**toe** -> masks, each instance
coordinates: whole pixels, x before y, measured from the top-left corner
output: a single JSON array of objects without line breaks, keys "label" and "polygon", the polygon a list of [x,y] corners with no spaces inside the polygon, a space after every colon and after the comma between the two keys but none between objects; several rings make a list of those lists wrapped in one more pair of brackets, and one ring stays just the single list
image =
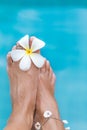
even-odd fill
[{"label": "toe", "polygon": [[49,75],[50,80],[52,80],[53,72],[51,67],[50,66]]},{"label": "toe", "polygon": [[18,49],[23,49],[22,45],[21,47],[19,43],[17,43],[16,46],[13,47],[13,50]]},{"label": "toe", "polygon": [[43,74],[44,71],[45,74],[46,70],[46,62],[47,62],[46,60],[43,66],[40,70]]},{"label": "toe", "polygon": [[46,71],[49,77],[50,69],[50,64],[48,60],[46,62]]},{"label": "toe", "polygon": [[32,36],[31,38],[30,36],[29,42],[31,48],[32,42],[32,41],[37,37]]},{"label": "toe", "polygon": [[13,63],[10,53],[10,51],[7,55],[7,61],[8,67],[12,65],[12,61]]},{"label": "toe", "polygon": [[[32,41],[37,37],[32,36],[29,40],[30,48],[32,44]],[[36,53],[40,53],[40,50],[37,50]],[[37,42],[37,44],[38,44],[38,43]]]},{"label": "toe", "polygon": [[53,72],[52,78],[51,82],[52,80],[52,86],[56,85],[55,84],[56,77],[54,73]]},{"label": "toe", "polygon": [[15,50],[16,49],[16,45],[15,44],[12,48],[12,50]]}]

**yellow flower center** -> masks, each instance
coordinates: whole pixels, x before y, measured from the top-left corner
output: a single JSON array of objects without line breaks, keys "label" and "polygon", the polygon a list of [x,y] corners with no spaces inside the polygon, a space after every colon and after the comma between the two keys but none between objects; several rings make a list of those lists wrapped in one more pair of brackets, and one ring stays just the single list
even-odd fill
[{"label": "yellow flower center", "polygon": [[26,54],[28,55],[32,54],[32,49],[26,49]]}]

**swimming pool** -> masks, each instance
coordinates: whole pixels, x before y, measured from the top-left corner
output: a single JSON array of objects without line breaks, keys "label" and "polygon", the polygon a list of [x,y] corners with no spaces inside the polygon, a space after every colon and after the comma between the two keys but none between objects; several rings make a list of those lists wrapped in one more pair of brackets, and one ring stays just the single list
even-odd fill
[{"label": "swimming pool", "polygon": [[6,55],[7,53],[15,43],[18,39],[26,34],[30,34],[30,36],[34,35],[43,40],[46,42],[46,47],[42,50],[42,54],[47,57],[50,61],[53,68],[55,72],[57,77],[56,84],[56,89],[55,96],[60,108],[61,118],[69,120],[70,124],[72,130],[87,130],[87,118],[86,114],[87,108],[87,101],[86,97],[87,87],[87,10],[86,8],[66,7],[36,7],[31,7],[18,5],[0,4],[0,84],[1,82],[0,89],[0,130],[2,130],[5,125],[8,118],[11,112],[11,104],[9,87],[9,83],[6,70]]}]

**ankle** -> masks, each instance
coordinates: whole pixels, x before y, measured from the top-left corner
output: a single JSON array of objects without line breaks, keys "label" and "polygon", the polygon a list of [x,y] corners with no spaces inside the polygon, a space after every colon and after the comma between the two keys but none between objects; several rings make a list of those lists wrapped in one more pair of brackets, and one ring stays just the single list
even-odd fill
[{"label": "ankle", "polygon": [[31,129],[33,121],[33,116],[30,112],[30,115],[29,113],[17,112],[12,112],[12,113],[8,122],[6,129],[6,130],[10,129],[8,130],[15,130],[13,129],[20,130],[26,130],[24,129],[28,130],[30,128]]},{"label": "ankle", "polygon": [[58,116],[53,116],[55,115],[51,112],[53,111],[45,111],[41,116],[37,111],[35,119],[33,126],[33,128],[35,128],[37,130],[40,128],[44,128],[42,129],[47,130],[49,129],[52,130],[55,129],[53,130],[61,129],[59,130],[64,130],[64,125],[62,120],[59,120],[61,119],[56,117]]},{"label": "ankle", "polygon": [[[56,102],[54,98],[52,98],[52,99],[47,101],[47,103],[40,102],[42,103],[38,104],[37,111],[37,112],[39,115],[43,115],[44,112],[47,111],[47,110],[52,112],[54,116],[55,117],[59,119],[60,119],[60,116],[58,111],[58,107]],[[50,101],[51,101],[51,102],[50,103]]]}]

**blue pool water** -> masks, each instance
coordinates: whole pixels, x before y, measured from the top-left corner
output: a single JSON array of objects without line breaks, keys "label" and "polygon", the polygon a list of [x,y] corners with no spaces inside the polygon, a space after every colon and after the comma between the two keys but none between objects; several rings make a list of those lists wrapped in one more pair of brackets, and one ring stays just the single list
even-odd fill
[{"label": "blue pool water", "polygon": [[72,130],[87,130],[87,113],[86,115],[87,109],[87,64],[87,8],[65,7],[32,7],[17,5],[10,5],[0,4],[0,85],[0,130],[2,130],[4,127],[9,116],[11,112],[11,104],[10,95],[9,82],[6,70],[6,56],[7,52],[11,50],[11,48],[16,42],[20,38],[26,34],[29,34],[30,36],[34,35],[43,40],[46,42],[46,47],[42,50],[42,54],[49,59],[53,68],[57,78],[56,83],[55,96],[57,101],[59,105],[61,117],[62,119],[66,119],[70,122],[69,126],[70,125]]}]

